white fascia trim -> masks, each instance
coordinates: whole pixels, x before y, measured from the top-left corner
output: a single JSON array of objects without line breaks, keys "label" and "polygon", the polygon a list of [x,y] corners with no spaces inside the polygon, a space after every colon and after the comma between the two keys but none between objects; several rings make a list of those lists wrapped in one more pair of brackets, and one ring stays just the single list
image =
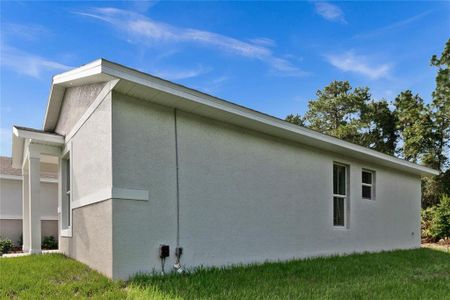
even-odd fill
[{"label": "white fascia trim", "polygon": [[[0,179],[4,179],[13,180],[22,181],[22,176],[14,175],[10,175],[0,174]],[[41,178],[40,181],[46,183],[58,183],[58,179],[46,178]]]},{"label": "white fascia trim", "polygon": [[53,77],[53,85],[59,84],[78,79],[98,74],[101,72],[102,59],[97,59],[97,60],[82,66],[66,72],[57,75]]},{"label": "white fascia trim", "polygon": [[431,175],[438,175],[439,171],[394,157],[354,144],[302,127],[295,125],[274,117],[224,100],[153,76],[103,59],[99,59],[95,61],[83,66],[56,76],[53,79],[53,85],[60,84],[90,76],[95,76],[103,74],[111,76],[114,78],[127,80],[135,83],[141,85],[184,98],[193,102],[193,105],[204,105],[208,107],[233,114],[235,116],[230,118],[230,122],[237,118],[243,118],[277,128],[330,145],[337,146],[369,157],[376,158],[394,165],[401,166],[415,173]]},{"label": "white fascia trim", "polygon": [[[22,220],[23,216],[21,215],[15,215],[1,214],[0,216],[0,220]],[[58,220],[58,216],[45,215],[40,217],[40,220],[49,221]]]},{"label": "white fascia trim", "polygon": [[111,199],[129,200],[144,201],[149,201],[149,191],[145,190],[128,189],[112,187],[113,188],[106,188],[98,191],[92,194],[82,197],[77,200],[72,202],[72,209],[80,208],[81,207],[100,202]]},{"label": "white fascia trim", "polygon": [[[187,88],[133,69],[128,68],[108,61],[102,60],[102,73],[118,78],[121,78],[132,82],[187,99],[193,102],[233,114],[237,117],[241,117],[292,132],[312,139],[334,145],[369,156],[373,157],[423,173],[431,175],[438,175],[439,171],[378,152],[359,145],[353,144],[334,137],[323,134],[316,131],[295,125],[269,115],[258,112],[212,96]],[[233,116],[230,121],[235,118]]]},{"label": "white fascia trim", "polygon": [[86,111],[73,127],[71,131],[66,135],[65,139],[66,143],[74,136],[90,117],[107,96],[117,84],[119,81],[118,79],[107,82],[106,84],[97,96],[93,103],[92,103]]},{"label": "white fascia trim", "polygon": [[13,128],[13,134],[19,138],[35,140],[41,142],[45,142],[51,144],[59,145],[63,145],[64,143],[64,138],[65,137],[54,134],[38,132],[31,131],[14,127]]}]

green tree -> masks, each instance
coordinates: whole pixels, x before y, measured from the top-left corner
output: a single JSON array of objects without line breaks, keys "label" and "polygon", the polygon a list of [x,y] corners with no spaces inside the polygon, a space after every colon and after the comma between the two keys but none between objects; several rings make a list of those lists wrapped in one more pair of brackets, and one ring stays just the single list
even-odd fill
[{"label": "green tree", "polygon": [[397,123],[397,117],[395,113],[389,109],[389,104],[386,100],[374,101],[373,100],[367,104],[362,111],[361,116],[361,139],[360,144],[370,148],[387,154],[394,155],[395,153],[398,137],[396,125]]},{"label": "green tree", "polygon": [[304,126],[304,122],[302,118],[299,114],[290,114],[284,119],[287,121],[293,124],[301,126]]},{"label": "green tree", "polygon": [[321,90],[317,91],[317,98],[309,101],[308,110],[303,119],[298,115],[288,115],[285,120],[298,125],[304,125],[320,132],[362,145],[387,154],[394,154],[398,138],[396,126],[396,115],[389,109],[389,103],[385,100],[377,101],[373,100],[370,91],[367,87],[362,88],[360,87],[353,89],[348,81],[334,81]]},{"label": "green tree", "polygon": [[424,177],[422,181],[422,205],[426,207],[437,204],[441,196],[445,194],[450,195],[450,170],[449,166],[450,128],[450,38],[447,42],[441,57],[433,56],[430,64],[438,68],[436,79],[436,88],[432,95],[433,98],[429,108],[430,110],[431,127],[430,132],[430,139],[428,151],[423,160],[426,165],[441,171],[440,175],[432,177]]},{"label": "green tree", "polygon": [[316,91],[317,99],[309,101],[308,108],[303,120],[305,125],[314,130],[352,142],[356,143],[360,141],[360,135],[359,131],[360,125],[360,114],[362,109],[371,97],[368,88],[357,88],[352,91],[352,87],[348,81],[334,81],[321,90]]},{"label": "green tree", "polygon": [[430,115],[427,108],[422,98],[418,94],[414,95],[410,90],[406,90],[398,95],[395,100],[394,103],[396,109],[395,111],[397,118],[397,128],[400,133],[402,144],[400,149],[400,155],[405,159],[417,163],[429,147],[430,139]]},{"label": "green tree", "polygon": [[426,157],[425,162],[428,165],[439,170],[444,171],[449,165],[449,160],[448,153],[450,145],[450,38],[447,42],[441,57],[433,56],[430,64],[438,68],[436,79],[436,88],[432,95],[433,99],[430,107],[430,111],[432,122],[432,140],[430,154]]}]

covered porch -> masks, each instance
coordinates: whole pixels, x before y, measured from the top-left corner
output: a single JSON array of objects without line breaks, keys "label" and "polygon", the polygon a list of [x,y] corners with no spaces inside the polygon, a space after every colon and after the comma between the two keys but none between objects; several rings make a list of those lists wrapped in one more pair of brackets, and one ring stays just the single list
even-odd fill
[{"label": "covered porch", "polygon": [[[23,127],[13,126],[12,157],[12,163],[13,167],[22,169],[22,237],[23,242],[22,249],[24,253],[42,253],[41,244],[41,199],[40,182],[41,174],[50,171],[58,173],[58,198],[60,198],[61,184],[60,163],[60,159],[64,144],[64,137],[60,135],[39,130]],[[58,201],[58,216],[60,213],[60,201]]]}]

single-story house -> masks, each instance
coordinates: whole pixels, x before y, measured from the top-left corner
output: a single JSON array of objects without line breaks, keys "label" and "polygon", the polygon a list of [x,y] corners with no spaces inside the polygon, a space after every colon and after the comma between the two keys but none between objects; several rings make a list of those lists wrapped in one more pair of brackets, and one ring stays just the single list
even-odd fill
[{"label": "single-story house", "polygon": [[[0,156],[0,237],[9,239],[16,245],[21,246],[22,234],[22,219],[23,215],[22,190],[23,186],[22,181],[22,169],[12,168],[11,157]],[[58,237],[58,215],[57,211],[58,203],[58,194],[57,165],[41,162],[41,168],[40,189],[41,193],[40,204],[40,223],[42,231],[41,236],[42,239],[47,236],[53,236],[56,240]]]},{"label": "single-story house", "polygon": [[54,77],[42,130],[13,127],[12,166],[23,169],[23,247],[25,251],[39,252],[42,232],[40,227],[42,194],[39,175],[42,163],[54,160],[58,168],[58,189],[59,243],[61,251],[112,278],[127,278],[136,272],[169,269],[177,263],[186,268],[201,266],[218,266],[358,252],[416,248],[420,246],[421,175],[438,175],[435,170],[365,148],[276,118],[103,59],[98,60]]}]

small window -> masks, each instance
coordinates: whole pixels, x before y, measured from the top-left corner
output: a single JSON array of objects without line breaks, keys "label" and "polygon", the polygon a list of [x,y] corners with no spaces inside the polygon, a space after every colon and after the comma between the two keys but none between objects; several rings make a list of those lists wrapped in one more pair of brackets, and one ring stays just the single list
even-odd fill
[{"label": "small window", "polygon": [[375,192],[374,189],[374,182],[375,178],[374,173],[373,171],[366,170],[362,170],[362,198],[371,200],[374,199]]},{"label": "small window", "polygon": [[66,162],[66,190],[65,190],[67,205],[67,224],[70,228],[71,222],[71,213],[70,215],[71,209],[71,193],[70,174],[70,159],[67,159]]},{"label": "small window", "polygon": [[347,197],[347,168],[345,165],[335,164],[333,166],[333,225],[337,227],[346,227],[346,219]]},{"label": "small window", "polygon": [[71,170],[70,153],[66,155],[67,158],[61,159],[61,184],[62,182],[61,189],[61,198],[62,202],[61,204],[62,224],[62,229],[67,229],[71,227]]}]

